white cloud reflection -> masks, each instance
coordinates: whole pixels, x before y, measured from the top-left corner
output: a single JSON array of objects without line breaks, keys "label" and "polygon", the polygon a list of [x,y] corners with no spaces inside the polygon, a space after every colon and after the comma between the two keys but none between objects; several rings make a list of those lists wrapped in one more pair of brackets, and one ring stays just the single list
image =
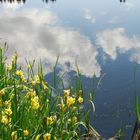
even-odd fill
[{"label": "white cloud reflection", "polygon": [[96,19],[93,15],[89,9],[85,9],[85,19],[91,22],[91,23],[95,23],[96,21]]},{"label": "white cloud reflection", "polygon": [[4,2],[2,3],[2,7],[5,9],[15,10],[21,8],[24,4],[25,3],[21,2],[20,3],[16,1],[15,0],[12,4],[9,2]]},{"label": "white cloud reflection", "polygon": [[123,28],[117,28],[113,29],[105,30],[101,32],[97,35],[97,39],[96,42],[103,50],[106,54],[110,56],[111,59],[115,60],[117,58],[118,52],[121,53],[128,53],[129,50],[131,52],[129,56],[130,61],[134,61],[140,64],[140,37],[134,35],[130,37],[127,36],[125,32],[125,29]]},{"label": "white cloud reflection", "polygon": [[112,24],[116,24],[121,22],[121,19],[117,16],[115,16],[111,18],[108,22],[108,23]]},{"label": "white cloud reflection", "polygon": [[130,1],[132,2],[126,2],[125,5],[126,10],[130,10],[135,7],[134,1]]},{"label": "white cloud reflection", "polygon": [[41,59],[44,67],[44,71],[48,73],[52,71],[58,55],[60,56],[59,64],[60,64],[62,70],[67,71],[75,70],[75,61],[77,61],[79,68],[84,75],[90,77],[95,73],[98,77],[100,74],[100,67],[96,59],[98,52],[93,46],[90,40],[79,32],[69,28],[64,27],[59,24],[59,19],[48,10],[47,9],[43,10],[31,9],[26,10],[17,11],[19,10],[12,11],[10,10],[6,10],[0,13],[0,37],[8,41],[9,47],[9,55],[13,54],[13,52],[18,52],[19,56],[19,63],[23,65],[23,62],[25,62],[25,58],[31,60],[36,59],[37,61]]}]

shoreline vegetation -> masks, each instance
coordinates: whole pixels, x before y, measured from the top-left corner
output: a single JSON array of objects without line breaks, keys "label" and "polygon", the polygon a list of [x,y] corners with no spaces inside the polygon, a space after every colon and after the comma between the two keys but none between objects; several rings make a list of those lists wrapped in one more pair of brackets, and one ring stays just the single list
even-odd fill
[{"label": "shoreline vegetation", "polygon": [[[75,90],[72,84],[69,89],[65,89],[62,80],[62,91],[58,92],[57,89],[57,79],[56,70],[58,59],[54,67],[54,89],[46,82],[44,78],[43,69],[41,63],[38,64],[38,72],[36,75],[34,72],[33,63],[27,61],[27,77],[22,70],[22,67],[17,65],[18,56],[14,54],[11,59],[11,63],[7,65],[7,58],[5,54],[7,50],[6,43],[5,46],[0,48],[0,139],[3,140],[65,140],[70,140],[74,139],[78,140],[91,138],[96,139],[101,139],[101,137],[98,133],[90,124],[90,120],[89,115],[95,108],[93,102],[93,93],[89,92],[89,99],[84,100],[84,95],[82,87],[82,83],[80,77],[80,73],[81,72],[77,71],[77,82],[76,88]],[[86,110],[85,105],[87,103],[91,106],[90,109]],[[56,96],[52,95],[56,94]]]},{"label": "shoreline vegetation", "polygon": [[[34,72],[34,60],[33,63],[26,61],[27,66],[26,67],[27,72],[22,72],[22,67],[17,65],[18,56],[16,53],[11,59],[10,64],[7,64],[7,59],[6,55],[7,49],[7,44],[5,43],[4,47],[0,47],[0,140],[105,140],[94,128],[90,122],[90,114],[95,112],[95,107],[93,101],[95,95],[94,91],[90,91],[85,94],[88,94],[88,99],[85,99],[82,85],[81,74],[77,65],[77,73],[76,86],[71,84],[68,90],[64,86],[64,82],[62,79],[58,81],[58,79],[56,71],[59,57],[58,57],[55,66],[54,64],[53,86],[49,85],[45,80],[43,70],[41,63],[38,64],[38,71],[36,75]],[[138,98],[136,95],[136,122],[131,140],[135,140],[139,139],[140,117],[139,110]],[[107,140],[120,140],[122,136],[120,128],[114,137]],[[58,90],[58,86],[60,87],[61,84],[61,90]]]}]

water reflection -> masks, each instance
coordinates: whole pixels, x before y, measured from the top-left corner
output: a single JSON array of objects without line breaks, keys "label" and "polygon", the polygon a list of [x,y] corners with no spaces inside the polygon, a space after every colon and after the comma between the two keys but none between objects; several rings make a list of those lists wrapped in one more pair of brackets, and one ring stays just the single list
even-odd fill
[{"label": "water reflection", "polygon": [[[19,3],[25,3],[27,1],[25,0],[0,0],[1,3],[6,2],[11,3],[11,4],[16,2]],[[57,0],[41,0],[44,2],[48,3],[50,1],[55,2]]]},{"label": "water reflection", "polygon": [[96,40],[97,44],[102,48],[106,55],[107,54],[111,59],[116,60],[118,58],[118,54],[125,54],[129,53],[129,60],[132,61],[136,62],[140,64],[140,37],[136,35],[134,35],[130,37],[126,34],[126,32],[125,28],[115,28],[113,29],[108,29],[101,32],[97,35],[97,39]]},{"label": "water reflection", "polygon": [[[132,92],[131,75],[131,71],[133,76],[133,65],[128,61],[128,57],[132,61],[138,62],[140,65],[140,37],[135,35],[134,29],[131,35],[128,35],[129,31],[128,27],[138,26],[135,22],[135,16],[130,16],[131,9],[136,5],[134,0],[134,2],[123,0],[116,0],[116,3],[112,6],[116,6],[116,11],[114,7],[112,11],[107,8],[104,1],[102,9],[97,6],[93,7],[91,3],[89,7],[82,8],[81,13],[75,12],[77,14],[76,19],[70,12],[68,8],[63,11],[59,6],[53,7],[52,10],[55,14],[48,10],[33,9],[12,11],[8,9],[4,8],[5,12],[0,12],[0,38],[8,39],[9,49],[9,55],[16,51],[19,52],[19,63],[23,64],[25,62],[25,58],[31,60],[35,59],[39,61],[41,57],[43,63],[45,74],[53,71],[53,65],[55,62],[58,55],[60,56],[59,66],[63,72],[75,70],[75,60],[77,60],[79,68],[84,76],[92,77],[94,72],[98,76],[100,76],[102,71],[108,74],[103,80],[102,87],[99,94],[96,97],[97,102],[99,102],[99,106],[96,102],[98,118],[95,125],[99,126],[99,130],[106,136],[111,136],[115,132],[119,125],[124,126],[119,120],[120,118],[124,124],[130,124],[130,119],[122,114],[127,114],[127,109],[121,110],[119,114],[122,117],[114,118],[110,114],[115,110],[113,106],[114,104],[123,101],[119,104],[125,104],[123,100],[129,97]],[[64,26],[59,22],[61,20],[68,20],[68,27]],[[55,0],[40,0],[41,3],[55,2]],[[17,1],[12,1],[0,0],[2,2],[9,2],[8,6],[15,5],[10,3]],[[77,11],[81,5],[77,2],[79,6],[74,6]],[[76,32],[75,28],[82,28],[82,30]],[[97,55],[100,61],[104,60],[101,64],[97,61]],[[124,56],[128,53],[127,57],[120,57],[120,53]],[[92,34],[91,39],[89,36],[88,31],[92,33]],[[102,54],[97,50],[102,49]],[[128,26],[125,28],[125,20]],[[124,93],[128,94],[124,99]],[[69,2],[67,6],[71,8]],[[86,31],[87,36],[83,35]],[[125,16],[128,12],[129,16]],[[100,49],[96,49],[97,45]],[[59,16],[62,19],[58,19],[57,19]],[[92,37],[95,36],[95,41]],[[119,6],[122,8],[118,10]],[[66,79],[68,82],[68,75]],[[26,3],[31,0],[27,0]],[[68,2],[64,1],[62,2],[66,3]],[[91,10],[95,8],[95,11]],[[107,12],[111,14],[109,16]],[[101,12],[101,15],[97,14]],[[132,15],[136,15],[133,12]],[[101,57],[98,55],[104,55]],[[139,23],[138,19],[137,23]],[[86,82],[90,79],[86,80]]]},{"label": "water reflection", "polygon": [[0,0],[1,3],[5,2],[12,3],[16,3],[14,2],[21,3],[25,3],[27,1],[25,0]]},{"label": "water reflection", "polygon": [[[19,3],[23,2],[24,3],[27,1],[25,0],[0,0],[1,4],[2,2],[15,3],[15,2]],[[57,0],[41,0],[44,2],[48,3],[49,1],[54,2]],[[126,2],[126,0],[120,0],[120,2]]]},{"label": "water reflection", "polygon": [[57,56],[60,56],[59,64],[62,72],[67,71],[71,71],[75,70],[75,63],[77,62],[82,74],[86,75],[88,77],[92,77],[94,73],[98,76],[100,76],[100,72],[101,70],[100,66],[97,61],[96,57],[97,57],[98,53],[96,49],[91,42],[89,38],[85,36],[78,31],[68,28],[59,25],[59,20],[51,11],[47,10],[40,10],[33,8],[33,9],[18,11],[13,11],[6,9],[6,12],[0,13],[0,38],[8,40],[9,48],[9,55],[14,52],[18,52],[19,56],[19,63],[24,65],[25,59],[31,60],[36,59],[38,62],[40,58],[44,66],[44,71],[48,73],[53,71],[53,64],[55,64]]},{"label": "water reflection", "polygon": [[42,1],[48,3],[50,1],[55,2],[57,0],[44,0]]},{"label": "water reflection", "polygon": [[125,0],[120,0],[120,2],[125,2]]}]

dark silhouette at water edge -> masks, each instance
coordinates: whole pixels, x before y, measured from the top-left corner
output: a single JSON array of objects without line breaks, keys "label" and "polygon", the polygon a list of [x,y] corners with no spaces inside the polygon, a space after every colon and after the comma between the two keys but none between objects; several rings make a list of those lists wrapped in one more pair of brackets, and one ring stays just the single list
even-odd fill
[{"label": "dark silhouette at water edge", "polygon": [[[1,3],[11,3],[11,4],[16,2],[19,3],[26,3],[26,0],[0,0]],[[43,2],[48,3],[49,1],[54,2],[57,0],[42,0]]]},{"label": "dark silhouette at water edge", "polygon": [[42,1],[48,3],[49,1],[54,2],[56,2],[56,0],[44,0]]},{"label": "dark silhouette at water edge", "polygon": [[[7,3],[5,2],[11,3],[11,4],[16,2],[19,3],[24,3],[28,0],[0,0],[1,3]],[[56,0],[41,0],[46,3],[51,2],[56,2]],[[126,0],[120,0],[121,4],[123,2],[126,2]]]},{"label": "dark silhouette at water edge", "polygon": [[126,2],[126,0],[120,0],[120,2]]},{"label": "dark silhouette at water edge", "polygon": [[5,2],[11,3],[11,4],[16,2],[19,3],[25,3],[27,1],[25,0],[0,0],[1,3],[4,3],[2,2],[7,3]]}]

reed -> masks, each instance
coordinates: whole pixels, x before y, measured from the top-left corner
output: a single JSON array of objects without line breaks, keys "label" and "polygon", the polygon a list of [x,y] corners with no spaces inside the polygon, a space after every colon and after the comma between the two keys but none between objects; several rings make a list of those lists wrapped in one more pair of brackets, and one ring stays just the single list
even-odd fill
[{"label": "reed", "polygon": [[[38,71],[36,75],[34,71],[35,61],[31,62],[26,61],[27,65],[27,71],[26,75],[22,70],[22,67],[17,65],[17,61],[18,57],[15,53],[11,59],[11,64],[7,66],[7,61],[5,53],[7,49],[4,49],[7,47],[2,47],[4,48],[0,48],[0,139],[5,140],[21,140],[19,139],[28,140],[69,140],[73,139],[80,140],[84,138],[88,133],[92,131],[95,136],[99,138],[100,136],[90,124],[89,114],[91,113],[92,109],[86,111],[85,106],[86,102],[90,103],[95,111],[95,108],[93,102],[93,94],[89,93],[89,99],[84,100],[84,95],[81,77],[81,75],[77,65],[77,72],[76,89],[72,83],[69,89],[65,89],[62,79],[58,79],[56,71],[58,60],[58,58],[54,67],[54,75],[53,79],[54,86],[50,86],[45,80],[43,70],[41,63],[42,62],[38,63]],[[62,91],[58,90],[58,82],[62,82]]]}]

